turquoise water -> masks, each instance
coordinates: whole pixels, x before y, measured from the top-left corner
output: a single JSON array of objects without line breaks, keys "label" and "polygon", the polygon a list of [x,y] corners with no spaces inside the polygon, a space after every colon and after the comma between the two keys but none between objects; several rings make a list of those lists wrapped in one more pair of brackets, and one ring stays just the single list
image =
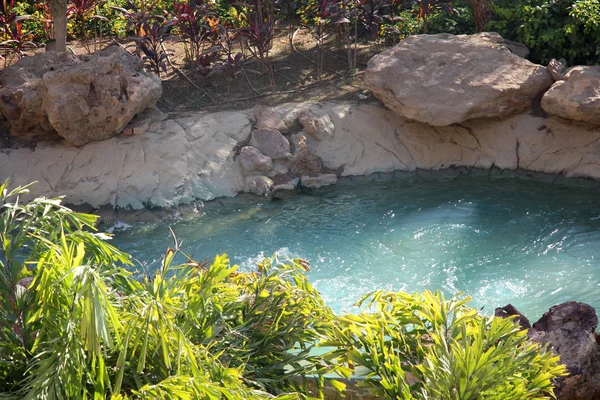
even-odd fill
[{"label": "turquoise water", "polygon": [[277,252],[284,257],[301,257],[311,262],[309,278],[335,312],[355,311],[352,305],[361,295],[377,289],[412,291],[427,289],[441,289],[448,294],[463,292],[475,298],[473,304],[492,314],[495,307],[511,303],[534,321],[553,304],[572,299],[600,307],[600,190],[546,183],[523,179],[492,179],[486,176],[463,175],[453,179],[424,178],[413,175],[373,182],[342,181],[333,189],[314,196],[300,195],[288,201],[271,202],[260,199],[234,199],[212,202],[198,211],[156,223],[140,224],[116,235],[114,243],[141,262],[140,270],[157,267],[164,249],[171,245],[169,225],[183,243],[183,249],[197,259],[206,259],[224,251],[243,269],[250,269],[257,260]]}]

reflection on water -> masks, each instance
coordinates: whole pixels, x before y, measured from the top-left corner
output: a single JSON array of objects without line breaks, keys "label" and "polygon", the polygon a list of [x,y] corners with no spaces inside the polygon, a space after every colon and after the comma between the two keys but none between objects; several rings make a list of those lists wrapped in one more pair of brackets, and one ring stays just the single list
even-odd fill
[{"label": "reflection on water", "polygon": [[192,218],[136,226],[116,235],[115,244],[134,255],[145,268],[156,268],[163,250],[171,243],[167,227],[171,226],[179,239],[184,241],[183,249],[197,259],[211,258],[218,253],[228,253],[233,261],[248,269],[260,258],[278,252],[284,256],[301,257],[310,261],[312,268],[309,278],[335,312],[353,311],[352,305],[361,295],[377,289],[415,291],[426,289],[441,289],[449,294],[464,292],[475,298],[474,304],[491,313],[495,307],[511,303],[534,320],[553,304],[572,299],[600,306],[600,190],[551,184],[519,179],[490,179],[485,176],[462,176],[456,179],[411,178],[391,179],[381,182],[342,182],[334,189],[317,196],[299,196],[284,202],[271,202],[264,200],[231,200],[205,208]]}]

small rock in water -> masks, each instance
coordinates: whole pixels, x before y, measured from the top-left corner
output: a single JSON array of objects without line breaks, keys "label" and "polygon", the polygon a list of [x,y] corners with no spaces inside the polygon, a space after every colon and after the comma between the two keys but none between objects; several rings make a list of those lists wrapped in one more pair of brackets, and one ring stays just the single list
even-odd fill
[{"label": "small rock in water", "polygon": [[296,195],[297,190],[297,186],[299,182],[299,178],[295,179],[283,184],[277,185],[272,189],[272,196],[274,199],[285,200],[290,198]]},{"label": "small rock in water", "polygon": [[250,176],[246,178],[245,191],[251,193],[261,196],[267,195],[273,185],[273,181],[269,178],[265,176]]},{"label": "small rock in water", "polygon": [[333,185],[337,183],[337,176],[334,174],[322,174],[314,176],[301,176],[301,186],[302,186],[308,189],[317,189],[326,186]]}]

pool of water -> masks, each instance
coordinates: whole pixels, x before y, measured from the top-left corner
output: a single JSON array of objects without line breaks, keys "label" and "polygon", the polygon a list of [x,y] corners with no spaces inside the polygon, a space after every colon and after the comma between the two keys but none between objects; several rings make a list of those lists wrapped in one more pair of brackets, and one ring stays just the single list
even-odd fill
[{"label": "pool of water", "polygon": [[552,305],[572,299],[600,307],[600,190],[596,187],[578,187],[521,179],[495,179],[470,174],[453,178],[406,176],[371,182],[341,181],[335,188],[316,195],[300,195],[287,201],[272,202],[256,198],[218,201],[182,218],[175,217],[156,223],[139,224],[115,235],[114,244],[136,257],[143,269],[156,268],[166,247],[171,245],[169,225],[183,243],[183,249],[197,259],[207,259],[224,252],[243,269],[250,269],[257,260],[276,252],[285,257],[301,257],[311,262],[309,278],[335,312],[354,312],[353,304],[361,295],[377,289],[411,291],[440,289],[449,294],[463,292],[475,298],[472,304],[491,314],[495,308],[511,303],[534,321]]}]

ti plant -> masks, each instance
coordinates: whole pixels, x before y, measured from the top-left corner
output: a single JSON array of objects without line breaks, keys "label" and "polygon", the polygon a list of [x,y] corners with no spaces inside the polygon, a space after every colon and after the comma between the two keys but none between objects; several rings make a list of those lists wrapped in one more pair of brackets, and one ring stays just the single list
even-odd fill
[{"label": "ti plant", "polygon": [[67,9],[67,19],[73,19],[80,28],[80,33],[81,37],[86,37],[86,22],[90,19],[99,20],[108,22],[107,18],[103,16],[94,14],[97,8],[107,0],[70,0]]},{"label": "ti plant", "polygon": [[31,17],[28,15],[18,15],[14,10],[15,3],[14,0],[3,0],[0,4],[2,8],[0,11],[0,33],[2,37],[0,44],[5,50],[4,58],[6,62],[8,54],[22,59],[25,50],[35,47],[33,35],[23,30],[23,22]]},{"label": "ti plant", "polygon": [[179,2],[175,2],[173,16],[174,26],[179,36],[184,43],[187,63],[191,66],[202,67],[209,67],[208,63],[213,61],[212,53],[216,52],[216,42],[218,38],[218,29],[217,31],[218,20],[214,16],[209,6],[205,4],[193,7],[187,3]]},{"label": "ti plant", "polygon": [[141,27],[145,34],[144,36],[135,38],[137,50],[145,64],[150,70],[159,76],[163,72],[167,72],[167,63],[169,55],[168,51],[164,48],[164,42],[167,37],[167,32],[173,24],[173,21],[155,19],[151,20],[146,19]]},{"label": "ti plant", "polygon": [[272,87],[275,86],[273,70],[270,62],[269,55],[273,39],[273,26],[275,17],[272,2],[267,2],[266,6],[262,0],[253,0],[249,2],[248,23],[248,27],[240,29],[240,35],[245,41],[252,56],[258,60],[262,69],[267,71]]}]

